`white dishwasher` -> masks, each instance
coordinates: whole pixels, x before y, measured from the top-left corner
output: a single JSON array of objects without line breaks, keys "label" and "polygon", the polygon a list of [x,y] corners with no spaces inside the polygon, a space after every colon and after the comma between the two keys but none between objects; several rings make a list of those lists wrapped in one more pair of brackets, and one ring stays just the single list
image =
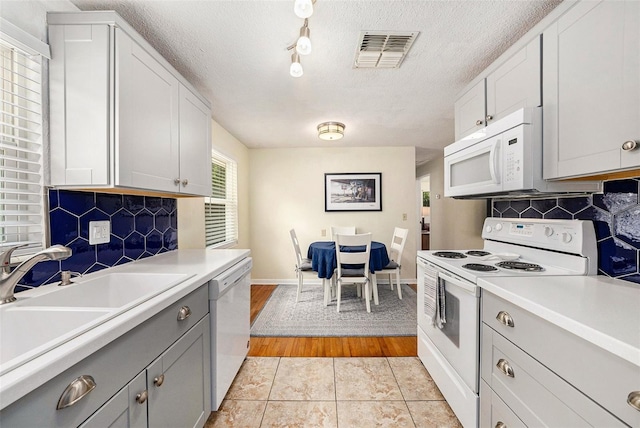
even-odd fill
[{"label": "white dishwasher", "polygon": [[252,258],[248,257],[242,260],[209,282],[209,295],[211,330],[211,391],[212,407],[214,411],[218,409],[248,352],[250,333],[250,273],[252,266]]}]

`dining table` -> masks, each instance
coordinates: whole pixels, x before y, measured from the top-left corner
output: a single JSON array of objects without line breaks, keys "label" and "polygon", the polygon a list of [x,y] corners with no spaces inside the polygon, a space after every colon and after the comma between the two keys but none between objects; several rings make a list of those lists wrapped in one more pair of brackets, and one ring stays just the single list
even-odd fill
[{"label": "dining table", "polygon": [[[310,244],[307,254],[307,258],[311,259],[313,271],[317,272],[319,278],[327,279],[331,279],[337,266],[336,250],[334,241],[317,241]],[[385,243],[373,241],[371,243],[369,269],[371,273],[382,270],[390,261]],[[365,246],[343,246],[341,251],[352,252],[364,252]]]}]

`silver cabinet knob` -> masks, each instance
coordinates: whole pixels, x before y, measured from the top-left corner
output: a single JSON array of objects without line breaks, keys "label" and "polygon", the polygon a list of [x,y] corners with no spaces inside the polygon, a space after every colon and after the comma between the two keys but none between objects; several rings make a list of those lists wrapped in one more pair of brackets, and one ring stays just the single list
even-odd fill
[{"label": "silver cabinet knob", "polygon": [[56,409],[59,410],[72,406],[75,404],[91,392],[97,386],[93,377],[89,375],[82,375],[74,380],[65,388],[58,401]]},{"label": "silver cabinet knob", "polygon": [[493,120],[493,116],[491,115],[487,115],[486,118],[486,122]]},{"label": "silver cabinet knob", "polygon": [[174,178],[174,185],[179,185],[181,181],[180,178]]},{"label": "silver cabinet knob", "polygon": [[159,376],[154,378],[153,382],[156,387],[161,387],[164,382],[164,376],[163,374]]},{"label": "silver cabinet knob", "polygon": [[135,399],[138,404],[142,404],[145,403],[148,398],[148,392],[149,391],[145,390],[142,392],[137,394]]},{"label": "silver cabinet knob", "polygon": [[639,411],[640,411],[640,391],[633,391],[628,395],[627,402],[628,404],[635,409]]},{"label": "silver cabinet knob", "polygon": [[498,421],[495,426],[495,428],[507,428],[507,425],[501,421]]},{"label": "silver cabinet knob", "polygon": [[183,181],[182,179],[182,184],[183,186],[187,186],[188,184],[188,179],[184,179]]},{"label": "silver cabinet knob", "polygon": [[638,144],[636,141],[632,140],[627,140],[629,141],[625,141],[622,145],[622,149],[625,151],[631,151],[637,148]]},{"label": "silver cabinet knob", "polygon": [[182,306],[179,311],[178,313],[177,320],[180,321],[186,320],[191,314],[192,313],[191,309],[187,306]]},{"label": "silver cabinet knob", "polygon": [[514,327],[514,323],[513,319],[509,313],[505,311],[501,311],[497,314],[496,319],[499,321],[504,325],[510,327]]},{"label": "silver cabinet knob", "polygon": [[476,126],[479,126],[483,124],[483,121],[481,120],[477,120],[476,122]]},{"label": "silver cabinet knob", "polygon": [[496,367],[502,371],[506,376],[514,378],[514,371],[507,360],[503,359],[499,359],[499,360],[496,365]]}]

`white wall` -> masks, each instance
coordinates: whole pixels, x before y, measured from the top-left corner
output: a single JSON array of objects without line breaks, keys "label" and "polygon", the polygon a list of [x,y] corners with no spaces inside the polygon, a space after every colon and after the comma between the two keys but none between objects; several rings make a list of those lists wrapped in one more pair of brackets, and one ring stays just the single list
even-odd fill
[{"label": "white wall", "polygon": [[444,158],[440,157],[420,166],[416,172],[417,178],[430,173],[430,203],[431,207],[430,240],[430,250],[447,249],[454,250],[482,248],[483,244],[481,233],[484,219],[486,215],[486,200],[460,200],[444,197]]},{"label": "white wall", "polygon": [[[237,248],[249,248],[250,244],[249,211],[249,152],[248,148],[216,122],[212,120],[212,148],[237,162],[238,170],[238,226],[239,232]],[[204,198],[178,198],[178,249],[205,248],[204,225]]]},{"label": "white wall", "polygon": [[[416,233],[419,226],[415,196],[415,149],[411,147],[326,148],[250,149],[250,165],[251,247],[254,264],[252,275],[252,283],[282,283],[295,281],[294,265],[295,257],[289,234],[290,228],[295,228],[304,253],[312,241],[330,240],[329,228],[333,225],[356,225],[358,232],[373,232],[373,239],[389,245],[394,227],[410,229],[402,260],[402,278],[415,280]],[[324,212],[324,173],[381,172],[382,212]],[[327,236],[321,236],[321,229],[327,229]],[[407,220],[403,220],[403,214],[407,214]]]}]

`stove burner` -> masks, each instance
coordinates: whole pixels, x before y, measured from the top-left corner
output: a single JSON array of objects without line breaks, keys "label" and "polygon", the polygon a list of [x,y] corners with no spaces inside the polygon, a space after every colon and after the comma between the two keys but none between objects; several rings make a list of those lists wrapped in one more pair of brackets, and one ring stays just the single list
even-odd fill
[{"label": "stove burner", "polygon": [[482,257],[490,255],[491,253],[486,251],[480,250],[471,250],[466,252],[467,255],[478,257]]},{"label": "stove burner", "polygon": [[433,255],[439,257],[453,259],[459,259],[466,258],[467,256],[463,254],[458,252],[446,251],[437,251],[439,252],[434,252]]},{"label": "stove burner", "polygon": [[470,270],[484,272],[496,271],[499,270],[495,267],[490,265],[475,263],[472,263],[468,264],[462,265],[462,267]]},{"label": "stove burner", "polygon": [[496,263],[496,266],[506,269],[526,271],[529,272],[539,272],[545,269],[539,265],[535,264],[515,261],[504,261],[502,262]]}]

